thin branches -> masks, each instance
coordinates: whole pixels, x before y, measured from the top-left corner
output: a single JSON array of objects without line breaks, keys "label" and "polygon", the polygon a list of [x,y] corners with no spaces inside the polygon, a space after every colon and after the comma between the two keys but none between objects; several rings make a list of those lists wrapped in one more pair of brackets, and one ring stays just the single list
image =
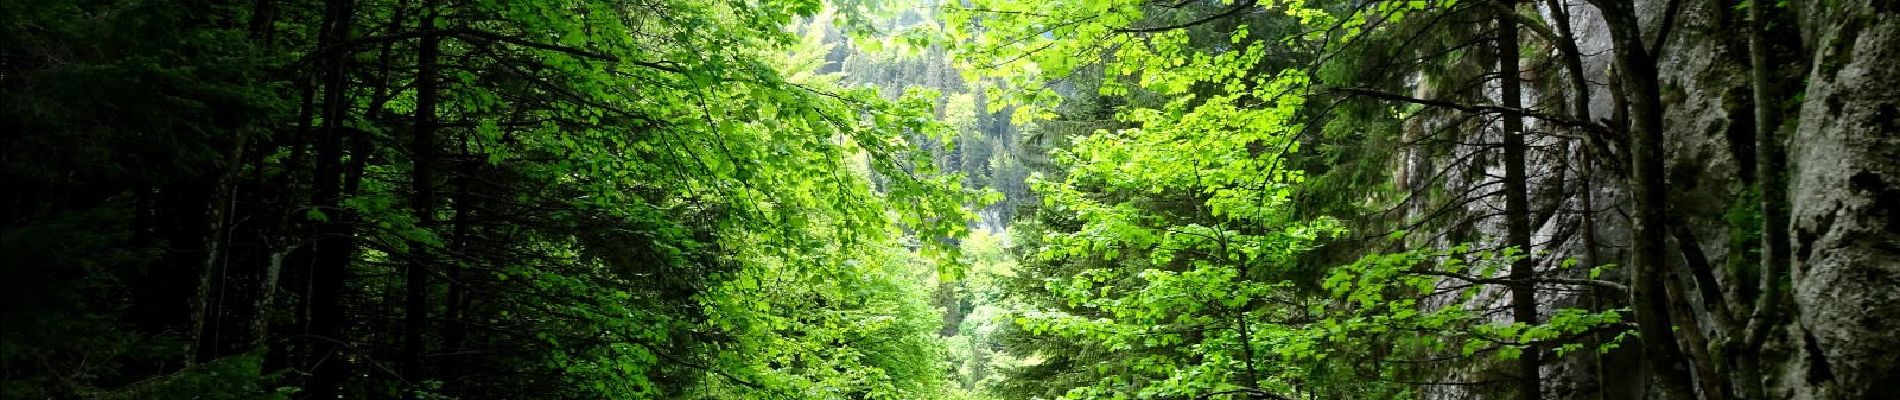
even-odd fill
[{"label": "thin branches", "polygon": [[1127,33],[1150,33],[1167,31],[1191,27],[1238,15],[1257,5],[1259,0],[1245,0],[1236,3],[1227,10],[1183,23],[1146,27],[1134,27],[1118,29],[1114,32]]}]

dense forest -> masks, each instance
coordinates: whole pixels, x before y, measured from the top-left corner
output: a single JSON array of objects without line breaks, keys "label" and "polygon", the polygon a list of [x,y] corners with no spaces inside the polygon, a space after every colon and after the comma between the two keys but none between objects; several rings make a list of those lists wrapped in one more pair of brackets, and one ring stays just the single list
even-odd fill
[{"label": "dense forest", "polygon": [[1663,399],[1900,399],[1900,4],[1878,0],[679,0],[10,0],[0,2],[0,160],[7,189],[0,267],[0,399]]}]

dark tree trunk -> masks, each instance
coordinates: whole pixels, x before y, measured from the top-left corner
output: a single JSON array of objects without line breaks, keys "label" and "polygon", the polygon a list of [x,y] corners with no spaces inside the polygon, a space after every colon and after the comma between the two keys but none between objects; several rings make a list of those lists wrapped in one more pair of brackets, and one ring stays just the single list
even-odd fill
[{"label": "dark tree trunk", "polygon": [[[416,229],[426,231],[433,229],[435,220],[435,190],[434,186],[438,91],[437,66],[439,55],[439,35],[424,35],[418,50],[418,72],[416,78],[417,98],[411,147],[412,165],[411,173],[412,187],[411,206],[416,218]],[[405,381],[412,385],[422,382],[426,376],[426,347],[425,334],[428,330],[428,276],[433,258],[431,244],[412,240],[409,244],[410,262],[405,275],[404,335],[402,341],[402,373]],[[429,31],[434,29],[438,11],[435,1],[424,1],[420,14],[419,31]],[[419,390],[412,388],[405,391],[405,397],[414,399],[419,395]]]},{"label": "dark tree trunk", "polygon": [[[352,215],[339,207],[343,193],[343,140],[348,133],[343,121],[349,117],[348,78],[348,52],[336,46],[349,39],[354,17],[353,0],[327,0],[318,43],[323,93],[320,109],[321,124],[317,132],[311,208],[323,217],[316,224],[309,248],[312,255],[308,275],[310,281],[307,298],[308,318],[305,341],[310,344],[304,367],[313,369],[307,391],[309,399],[336,399],[340,384],[350,375],[349,363],[342,353],[348,350],[348,339],[344,337],[346,320],[342,302],[344,285],[355,248]],[[367,154],[355,154],[359,160]]]},{"label": "dark tree trunk", "polygon": [[[1535,286],[1532,282],[1536,264],[1532,256],[1531,223],[1526,167],[1526,149],[1523,119],[1517,114],[1502,114],[1505,211],[1507,228],[1507,245],[1517,248],[1521,256],[1512,262],[1509,273],[1512,283],[1510,288],[1514,323],[1534,326],[1538,321]],[[1519,42],[1515,3],[1511,0],[1502,0],[1496,9],[1498,29],[1496,40],[1502,106],[1511,109],[1522,108],[1520,71],[1518,54]],[[1530,348],[1523,352],[1517,362],[1517,392],[1520,399],[1540,399],[1540,380],[1541,354],[1534,343],[1526,343]]]},{"label": "dark tree trunk", "polygon": [[453,385],[461,376],[463,369],[457,360],[464,349],[467,333],[466,329],[464,300],[466,288],[464,270],[469,266],[458,261],[468,260],[471,240],[471,220],[475,200],[470,191],[472,169],[464,166],[457,169],[455,180],[455,193],[451,201],[454,208],[452,219],[452,241],[450,254],[457,258],[458,263],[451,265],[447,273],[447,291],[443,302],[444,312],[442,316],[442,349],[451,356],[439,363],[443,370],[436,373],[445,381],[445,390],[455,394]]},{"label": "dark tree trunk", "polygon": [[154,264],[147,283],[137,291],[138,295],[132,303],[131,313],[145,331],[154,334],[169,332],[182,333],[191,341],[184,357],[187,364],[196,363],[201,347],[203,315],[202,289],[209,283],[205,262],[209,256],[206,245],[215,233],[213,206],[219,196],[213,195],[217,186],[215,175],[206,174],[158,187],[153,204],[153,236],[162,242],[164,251]]},{"label": "dark tree trunk", "polygon": [[1756,139],[1756,181],[1760,186],[1760,206],[1763,218],[1762,234],[1760,243],[1762,255],[1756,293],[1751,312],[1738,338],[1729,337],[1727,353],[1734,354],[1737,367],[1732,379],[1742,397],[1752,400],[1767,398],[1760,371],[1761,359],[1760,349],[1779,317],[1781,289],[1790,260],[1790,241],[1786,154],[1779,130],[1781,122],[1779,99],[1774,92],[1771,80],[1773,66],[1768,49],[1764,8],[1767,4],[1751,4],[1748,8],[1748,46],[1750,57],[1750,76]]},{"label": "dark tree trunk", "polygon": [[1615,51],[1615,64],[1620,80],[1621,95],[1628,109],[1630,145],[1629,158],[1631,187],[1634,200],[1632,224],[1633,252],[1630,265],[1633,313],[1643,342],[1644,352],[1664,398],[1676,400],[1693,399],[1688,361],[1678,346],[1665,287],[1667,231],[1664,162],[1662,143],[1663,111],[1656,63],[1645,46],[1638,19],[1632,4],[1611,0],[1592,0],[1602,13],[1611,33]]}]

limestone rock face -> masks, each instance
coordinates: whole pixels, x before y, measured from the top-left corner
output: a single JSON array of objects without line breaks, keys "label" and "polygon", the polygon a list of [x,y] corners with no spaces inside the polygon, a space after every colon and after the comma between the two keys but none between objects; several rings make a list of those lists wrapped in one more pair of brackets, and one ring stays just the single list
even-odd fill
[{"label": "limestone rock face", "polygon": [[[1789,179],[1793,221],[1790,301],[1760,352],[1763,380],[1771,399],[1900,399],[1900,2],[1883,0],[1791,1],[1801,38],[1800,54],[1776,54],[1780,62],[1802,63],[1806,83],[1785,83],[1787,97],[1801,96],[1801,107],[1779,131],[1788,141]],[[1670,242],[1672,269],[1698,261],[1712,268],[1741,268],[1752,274],[1755,262],[1732,215],[1737,210],[1759,210],[1750,195],[1758,166],[1753,141],[1761,127],[1753,126],[1745,14],[1722,2],[1639,0],[1644,32],[1662,31],[1668,4],[1680,4],[1658,58],[1665,111],[1665,136],[1671,218],[1683,225]],[[1640,352],[1628,347],[1602,356],[1551,358],[1543,371],[1547,399],[1656,398]],[[1614,50],[1597,11],[1583,2],[1566,2],[1591,85],[1591,114],[1604,119],[1614,112],[1604,70]],[[1595,221],[1603,258],[1617,261],[1628,244],[1628,219],[1608,217]],[[1592,181],[1592,199],[1599,207],[1624,201],[1621,181],[1601,175]],[[1530,167],[1532,177],[1560,177],[1569,160],[1533,156]],[[1577,219],[1555,218],[1541,221],[1537,229],[1539,241],[1579,229]],[[1429,399],[1495,398],[1504,394],[1475,392],[1468,388],[1436,388],[1424,391]],[[1559,259],[1580,253],[1576,240],[1555,240],[1544,248]],[[1455,155],[1431,159],[1408,155],[1409,170],[1440,168]],[[1541,293],[1543,303],[1562,306],[1586,301],[1577,293]],[[1566,84],[1533,85],[1529,95],[1562,99]],[[1476,223],[1472,237],[1503,237],[1502,224]],[[1697,314],[1707,314],[1711,308],[1692,287],[1688,296]],[[1703,260],[1691,261],[1679,251],[1684,244],[1697,248]],[[1725,301],[1745,317],[1750,304],[1728,296]],[[1485,182],[1443,182],[1453,193]],[[1577,208],[1576,199],[1537,200]],[[1751,286],[1753,281],[1720,281],[1721,287]],[[1470,378],[1476,372],[1456,371],[1446,378]],[[1492,209],[1496,205],[1475,203],[1473,210]],[[1698,315],[1704,326],[1712,325],[1706,315]],[[1552,15],[1538,2],[1539,13]]]},{"label": "limestone rock face", "polygon": [[1808,350],[1820,352],[1793,361],[1806,382],[1784,382],[1784,391],[1798,398],[1852,399],[1900,397],[1900,308],[1900,108],[1900,21],[1900,6],[1891,1],[1861,0],[1814,3],[1801,15],[1816,48],[1797,129],[1790,145],[1792,210],[1794,235],[1793,291],[1800,332]]}]

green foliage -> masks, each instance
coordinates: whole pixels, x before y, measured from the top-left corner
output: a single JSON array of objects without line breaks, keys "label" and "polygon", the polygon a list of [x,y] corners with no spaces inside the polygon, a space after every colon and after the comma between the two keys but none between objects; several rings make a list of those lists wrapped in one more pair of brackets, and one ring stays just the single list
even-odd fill
[{"label": "green foliage", "polygon": [[[1762,255],[1761,240],[1765,224],[1760,200],[1761,196],[1758,189],[1751,188],[1734,199],[1724,213],[1723,218],[1729,232],[1729,242],[1726,247],[1731,250],[1726,258],[1727,262],[1725,266],[1733,276],[1750,277],[1759,276]],[[1758,283],[1743,281],[1740,287],[1757,287]]]},{"label": "green foliage", "polygon": [[[736,398],[775,394],[791,398],[927,398],[940,393],[944,354],[920,277],[959,273],[956,245],[981,198],[918,149],[918,138],[953,138],[959,131],[937,120],[937,95],[923,90],[891,98],[820,71],[833,44],[797,25],[822,17],[864,36],[880,12],[864,2],[567,2],[313,1],[213,4],[131,1],[6,3],[5,113],[9,132],[5,161],[7,182],[34,193],[14,198],[5,231],[9,295],[47,295],[9,303],[0,360],[9,372],[6,396],[142,398],[197,391],[235,398],[298,396],[469,398]],[[421,60],[428,42],[441,54],[432,65]],[[342,276],[339,288],[316,284],[322,276]],[[340,270],[318,262],[338,254]],[[432,119],[433,140],[419,132]]]},{"label": "green foliage", "polygon": [[[1500,322],[1509,289],[1560,283],[1620,287],[1601,280],[1616,264],[1564,260],[1532,281],[1507,278],[1513,262],[1556,258],[1471,237],[1469,223],[1432,220],[1416,210],[1452,199],[1430,161],[1465,150],[1420,126],[1482,129],[1428,106],[1339,94],[1340,90],[1438,92],[1433,101],[1481,100],[1487,52],[1467,47],[1486,32],[1480,24],[1437,24],[1475,8],[1458,1],[1321,1],[969,0],[956,2],[600,0],[549,1],[343,0],[203,2],[51,0],[0,5],[0,113],[8,131],[1,174],[13,190],[4,219],[5,314],[0,314],[0,395],[10,398],[558,398],[563,399],[1408,398],[1448,360],[1480,369],[1533,354],[1610,350],[1630,333],[1624,307],[1555,307],[1534,324]],[[1760,211],[1741,206],[1729,212],[1735,274],[1748,276]],[[1487,180],[1480,160],[1454,178]],[[1521,57],[1536,58],[1550,49],[1520,46]]]},{"label": "green foliage", "polygon": [[173,374],[139,382],[129,386],[102,392],[86,394],[87,398],[105,400],[165,398],[186,398],[224,400],[273,400],[286,399],[297,390],[292,387],[269,387],[270,383],[279,381],[281,377],[266,375],[262,369],[264,354],[261,350],[225,357],[206,363],[186,368]]},{"label": "green foliage", "polygon": [[[943,5],[943,23],[919,28],[952,52],[968,76],[1000,83],[986,94],[991,111],[1013,105],[1016,121],[1047,129],[1072,126],[1049,152],[1051,164],[1028,184],[1042,200],[1016,228],[1025,255],[1016,278],[1004,283],[1014,323],[1001,342],[1023,360],[995,390],[1004,396],[1030,398],[1176,398],[1253,393],[1350,398],[1407,397],[1413,388],[1391,382],[1437,379],[1428,368],[1409,368],[1391,361],[1463,353],[1457,359],[1478,364],[1519,358],[1525,351],[1573,352],[1586,347],[1578,338],[1623,329],[1621,310],[1559,309],[1539,325],[1496,323],[1486,311],[1513,282],[1498,277],[1523,255],[1516,249],[1417,246],[1389,215],[1415,199],[1393,184],[1393,148],[1415,144],[1398,134],[1408,119],[1427,113],[1418,106],[1332,97],[1329,87],[1404,88],[1411,76],[1375,76],[1416,49],[1381,46],[1379,40],[1413,40],[1437,18],[1418,18],[1458,8],[1451,2],[1375,2],[1362,5],[1313,2],[1166,3],[1083,0],[1038,2],[978,1]],[[1463,43],[1456,28],[1429,33],[1429,46]],[[1456,51],[1425,56],[1457,60]],[[1431,71],[1427,77],[1465,71]]]}]

